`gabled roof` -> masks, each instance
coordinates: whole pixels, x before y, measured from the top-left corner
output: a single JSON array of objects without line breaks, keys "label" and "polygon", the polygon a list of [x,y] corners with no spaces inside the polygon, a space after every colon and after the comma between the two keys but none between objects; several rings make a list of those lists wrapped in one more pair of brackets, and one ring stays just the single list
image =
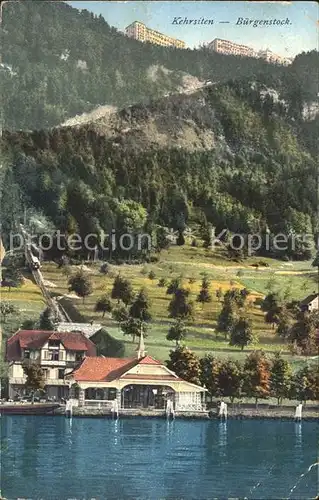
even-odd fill
[{"label": "gabled roof", "polygon": [[157,365],[161,365],[163,364],[159,361],[155,359],[150,356],[146,356],[140,360],[139,363],[140,364]]},{"label": "gabled roof", "polygon": [[48,340],[60,340],[66,350],[77,351],[85,351],[88,356],[96,356],[96,347],[94,343],[85,337],[85,335],[81,333],[61,332],[41,330],[20,330],[7,340],[6,351],[6,357],[7,361],[17,361],[21,359],[21,349],[40,349],[45,345]]},{"label": "gabled roof", "polygon": [[318,293],[314,293],[312,294],[307,297],[302,301],[301,302],[300,304],[303,305],[307,305],[309,304],[318,297],[319,294]]},{"label": "gabled roof", "polygon": [[[161,362],[149,356],[146,356],[140,360],[137,358],[123,358],[101,357],[87,357],[83,360],[82,364],[69,375],[77,381],[112,381],[119,378],[149,378],[153,375],[133,374],[133,375],[126,373],[132,368],[138,365],[158,365],[163,366]],[[176,376],[171,376],[168,371],[167,375],[176,380]]]},{"label": "gabled roof", "polygon": [[138,358],[122,358],[100,357],[86,357],[78,369],[76,369],[69,375],[77,381],[111,381],[118,378],[131,368],[139,363]]},{"label": "gabled roof", "polygon": [[[150,356],[146,356],[139,360],[136,358],[121,358],[99,357],[86,357],[80,366],[68,374],[68,378],[73,379],[78,382],[111,382],[118,379],[130,381],[138,381],[141,383],[147,383],[150,381],[162,381],[168,382],[185,381],[178,376],[159,361]],[[130,372],[131,369],[138,365],[147,365],[162,366],[164,373],[160,374]],[[196,388],[200,388],[197,385],[187,382],[190,385]],[[203,388],[201,390],[207,390]]]}]

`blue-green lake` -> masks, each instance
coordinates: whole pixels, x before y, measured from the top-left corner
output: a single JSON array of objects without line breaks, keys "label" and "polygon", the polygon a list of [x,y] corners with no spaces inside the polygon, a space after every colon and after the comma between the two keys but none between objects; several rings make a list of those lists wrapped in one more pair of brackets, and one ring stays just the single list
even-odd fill
[{"label": "blue-green lake", "polygon": [[316,496],[318,488],[318,467],[314,465],[317,461],[318,437],[318,425],[314,422],[303,422],[299,424],[287,421],[247,420],[231,420],[227,422],[196,420],[177,420],[173,421],[139,418],[113,420],[100,418],[67,418],[55,416],[2,416],[1,421],[1,485],[2,495],[9,500],[20,498],[27,499],[59,500],[70,499],[157,499],[222,499],[231,498],[264,499],[308,499]]}]

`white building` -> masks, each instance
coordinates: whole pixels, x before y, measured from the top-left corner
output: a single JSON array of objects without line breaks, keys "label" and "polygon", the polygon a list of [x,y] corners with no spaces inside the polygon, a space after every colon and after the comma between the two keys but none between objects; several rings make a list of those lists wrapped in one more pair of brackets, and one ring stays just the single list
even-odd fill
[{"label": "white building", "polygon": [[69,390],[69,385],[65,378],[65,376],[81,363],[86,356],[96,356],[96,346],[82,333],[61,332],[38,330],[20,330],[7,340],[6,349],[6,360],[9,364],[9,398],[13,399],[26,393],[26,377],[23,368],[23,364],[32,363],[38,363],[43,370],[46,383],[45,391],[47,396],[52,398],[59,399],[67,397]]}]

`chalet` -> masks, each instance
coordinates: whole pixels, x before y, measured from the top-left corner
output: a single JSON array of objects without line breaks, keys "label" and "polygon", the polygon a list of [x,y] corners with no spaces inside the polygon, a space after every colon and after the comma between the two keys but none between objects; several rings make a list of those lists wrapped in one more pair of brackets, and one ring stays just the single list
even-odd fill
[{"label": "chalet", "polygon": [[111,406],[116,398],[118,409],[133,409],[140,408],[158,410],[167,409],[167,401],[172,402],[175,411],[202,411],[206,389],[202,387],[184,380],[167,368],[164,364],[150,356],[147,356],[144,347],[143,335],[141,336],[137,356],[128,358],[94,357],[86,357],[78,368],[66,376],[71,385],[70,398],[78,400],[78,406],[101,407]]},{"label": "chalet", "polygon": [[319,309],[319,294],[314,292],[314,293],[305,298],[300,304],[300,307],[302,311],[304,311],[311,312]]},{"label": "chalet", "polygon": [[6,360],[9,364],[9,398],[13,398],[24,395],[26,391],[25,387],[26,377],[23,370],[23,363],[34,362],[39,363],[44,372],[46,383],[45,389],[47,397],[58,399],[69,397],[69,387],[68,383],[65,379],[66,374],[70,372],[88,356],[96,356],[96,346],[82,333],[61,332],[38,330],[19,330],[7,340],[6,349]]}]

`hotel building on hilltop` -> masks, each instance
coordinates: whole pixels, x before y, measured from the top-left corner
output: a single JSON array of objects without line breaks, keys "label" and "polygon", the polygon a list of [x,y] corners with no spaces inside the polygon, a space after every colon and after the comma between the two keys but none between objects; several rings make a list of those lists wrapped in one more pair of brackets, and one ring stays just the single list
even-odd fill
[{"label": "hotel building on hilltop", "polygon": [[210,49],[216,52],[227,55],[248,56],[252,57],[256,57],[256,52],[250,47],[232,42],[230,41],[216,38],[206,46]]},{"label": "hotel building on hilltop", "polygon": [[125,28],[125,33],[128,37],[144,42],[149,42],[158,45],[165,46],[169,46],[183,49],[186,48],[185,42],[172,37],[166,35],[155,30],[149,29],[143,22],[135,21]]},{"label": "hotel building on hilltop", "polygon": [[215,52],[227,55],[231,55],[261,58],[267,61],[267,62],[284,65],[288,65],[292,62],[290,59],[282,57],[274,53],[268,49],[264,50],[256,51],[252,48],[248,46],[240,44],[230,41],[216,38],[206,46],[211,50]]}]

